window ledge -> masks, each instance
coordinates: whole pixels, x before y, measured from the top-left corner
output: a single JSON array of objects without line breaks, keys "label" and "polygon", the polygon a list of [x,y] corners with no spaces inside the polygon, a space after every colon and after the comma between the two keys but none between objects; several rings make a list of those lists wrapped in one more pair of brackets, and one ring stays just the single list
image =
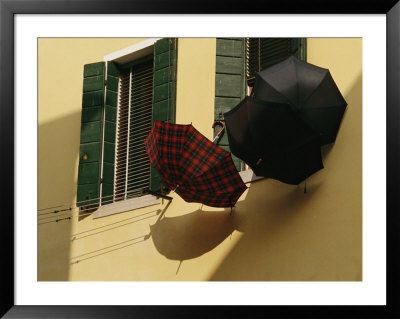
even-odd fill
[{"label": "window ledge", "polygon": [[[134,198],[110,204],[105,205],[98,208],[93,214],[93,218],[99,218],[119,213],[125,212],[136,209],[154,205],[157,205],[161,203],[161,198],[151,195],[145,195],[143,196]],[[244,183],[253,182],[265,178],[261,176],[256,176],[253,171],[251,169],[239,172],[239,173]]]},{"label": "window ledge", "polygon": [[241,177],[244,183],[247,183],[259,180],[265,178],[262,176],[256,176],[252,170],[250,169],[247,170],[238,172]]},{"label": "window ledge", "polygon": [[155,196],[151,195],[145,195],[143,196],[129,199],[101,206],[93,213],[93,218],[98,218],[107,216],[128,211],[153,205],[157,205],[161,203],[161,199]]}]

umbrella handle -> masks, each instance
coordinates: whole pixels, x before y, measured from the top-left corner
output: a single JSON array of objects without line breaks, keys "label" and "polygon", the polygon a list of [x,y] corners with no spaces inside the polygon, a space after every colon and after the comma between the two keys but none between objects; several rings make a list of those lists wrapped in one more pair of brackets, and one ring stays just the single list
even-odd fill
[{"label": "umbrella handle", "polygon": [[220,121],[215,121],[212,126],[212,128],[215,128],[216,124],[217,125],[223,126],[222,127],[218,133],[216,135],[213,141],[213,142],[218,139],[224,130],[225,129],[225,125],[224,122]]}]

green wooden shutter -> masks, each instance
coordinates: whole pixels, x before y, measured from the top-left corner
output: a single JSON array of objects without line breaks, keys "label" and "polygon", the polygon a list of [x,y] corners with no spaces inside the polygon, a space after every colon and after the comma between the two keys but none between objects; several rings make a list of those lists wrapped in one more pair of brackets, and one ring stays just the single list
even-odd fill
[{"label": "green wooden shutter", "polygon": [[[153,88],[153,111],[152,120],[153,122],[157,120],[171,123],[175,123],[176,111],[176,84],[177,62],[177,39],[173,38],[164,38],[156,42],[154,46],[154,65]],[[161,189],[162,185],[160,177],[156,170],[151,165],[150,180],[150,189],[153,191],[158,191]]]},{"label": "green wooden shutter", "polygon": [[84,66],[83,92],[82,103],[81,130],[80,145],[78,178],[77,197],[77,206],[95,205],[99,203],[101,163],[102,145],[104,102],[104,83],[105,65],[103,61],[98,63],[88,64]]},{"label": "green wooden shutter", "polygon": [[102,204],[105,204],[113,202],[114,186],[115,155],[116,127],[117,116],[118,94],[120,69],[119,71],[117,64],[108,61],[107,66],[105,108],[104,132],[103,151],[102,189]]},{"label": "green wooden shutter", "polygon": [[272,65],[280,62],[292,55],[301,60],[306,61],[306,38],[248,38],[246,41],[246,50],[247,54],[246,58],[247,76],[248,85],[252,86],[254,83],[256,73]]},{"label": "green wooden shutter", "polygon": [[[223,114],[237,105],[245,96],[245,43],[244,39],[236,38],[238,39],[216,38],[216,67],[215,90],[215,99],[214,120],[224,121]],[[226,132],[215,142],[225,150],[230,151]],[[237,169],[239,171],[244,170],[244,162],[232,154],[231,155]],[[221,128],[222,127],[216,126],[214,130],[214,138]]]},{"label": "green wooden shutter", "polygon": [[107,69],[107,84],[105,81],[105,62],[100,62],[96,63],[84,65],[83,93],[82,102],[81,132],[79,162],[77,196],[77,207],[90,205],[95,206],[100,204],[100,189],[102,189],[102,203],[112,202],[114,173],[116,112],[118,91],[118,70],[113,62],[108,62]]},{"label": "green wooden shutter", "polygon": [[290,39],[291,43],[291,54],[303,61],[306,61],[307,57],[307,53],[306,38],[292,38]]}]

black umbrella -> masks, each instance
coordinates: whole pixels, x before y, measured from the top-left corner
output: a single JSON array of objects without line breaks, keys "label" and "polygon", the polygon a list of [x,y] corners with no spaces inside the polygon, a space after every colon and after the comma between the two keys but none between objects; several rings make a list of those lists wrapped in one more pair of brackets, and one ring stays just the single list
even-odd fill
[{"label": "black umbrella", "polygon": [[236,107],[224,114],[229,145],[232,153],[247,163],[257,176],[263,176],[275,179],[290,184],[296,185],[317,171],[323,168],[318,134],[304,122],[297,115],[288,104],[262,101],[251,97],[246,97]]},{"label": "black umbrella", "polygon": [[335,83],[328,69],[322,68],[300,60],[292,56],[281,62],[263,70],[256,74],[256,79],[252,95],[257,98],[266,101],[288,103],[293,109],[297,111],[302,119],[312,127],[315,131],[319,133],[321,145],[334,142],[336,137],[343,114],[346,108],[347,104]]}]

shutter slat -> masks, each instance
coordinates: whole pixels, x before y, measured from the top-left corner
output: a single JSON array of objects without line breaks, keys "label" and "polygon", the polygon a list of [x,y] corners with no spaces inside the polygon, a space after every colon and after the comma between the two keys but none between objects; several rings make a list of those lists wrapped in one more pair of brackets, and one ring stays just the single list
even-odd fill
[{"label": "shutter slat", "polygon": [[243,58],[231,57],[217,56],[216,61],[216,71],[217,73],[236,74],[241,74],[243,70]]},{"label": "shutter slat", "polygon": [[243,94],[243,76],[240,74],[220,74],[216,73],[215,95],[218,97],[241,97]]},{"label": "shutter slat", "polygon": [[216,43],[216,55],[219,56],[228,56],[243,57],[243,41],[244,40],[240,39],[239,39],[218,38]]}]

